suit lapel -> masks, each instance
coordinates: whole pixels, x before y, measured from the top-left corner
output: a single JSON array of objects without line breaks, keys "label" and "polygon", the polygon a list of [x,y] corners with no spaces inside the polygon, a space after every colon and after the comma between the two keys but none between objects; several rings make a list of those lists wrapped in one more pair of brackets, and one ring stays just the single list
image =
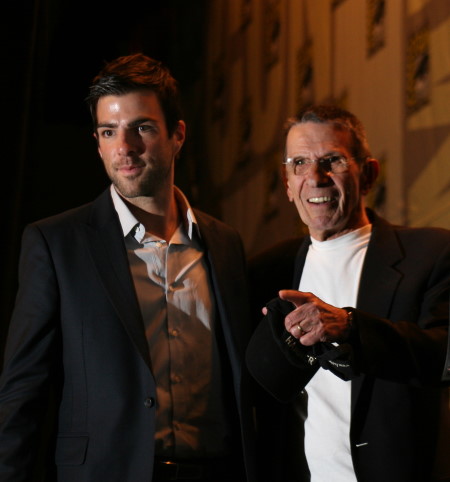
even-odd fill
[{"label": "suit lapel", "polygon": [[386,317],[389,315],[391,304],[398,286],[402,278],[402,274],[394,266],[403,258],[403,254],[397,238],[393,229],[385,222],[377,218],[374,222],[372,236],[368,248],[362,272],[357,304],[357,308],[375,315],[382,317]]},{"label": "suit lapel", "polygon": [[[362,271],[357,304],[357,308],[376,316],[388,318],[395,294],[403,275],[394,267],[404,256],[395,232],[389,224],[376,216],[373,220],[373,229]],[[366,386],[365,392],[371,390],[372,380],[365,377],[359,377],[352,382],[352,410],[353,412],[361,395],[362,386]]]},{"label": "suit lapel", "polygon": [[145,334],[143,320],[134,290],[133,283],[129,267],[123,235],[118,218],[114,209],[108,188],[93,204],[91,217],[89,223],[86,227],[86,238],[93,261],[109,299],[116,311],[128,334],[147,365],[151,368],[148,346]]},{"label": "suit lapel", "polygon": [[301,278],[304,266],[311,241],[310,237],[306,236],[303,240],[297,253],[295,263],[295,269],[293,281],[293,289],[298,290],[299,288]]},{"label": "suit lapel", "polygon": [[[220,317],[221,329],[228,350],[228,355],[232,363],[240,359],[245,349],[245,341],[251,335],[243,332],[249,323],[243,324],[239,321],[249,316],[246,310],[248,298],[246,293],[235,294],[232,280],[236,279],[237,286],[243,286],[244,282],[243,278],[244,274],[240,267],[242,253],[235,252],[234,247],[224,245],[223,235],[218,230],[216,225],[200,212],[194,211],[198,223],[205,252],[208,261],[214,295]],[[245,299],[242,303],[238,300]]]}]

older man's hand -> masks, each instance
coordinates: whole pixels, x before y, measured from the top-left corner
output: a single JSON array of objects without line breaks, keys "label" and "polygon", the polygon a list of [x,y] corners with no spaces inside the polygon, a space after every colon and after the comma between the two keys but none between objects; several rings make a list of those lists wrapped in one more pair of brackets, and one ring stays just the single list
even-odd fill
[{"label": "older man's hand", "polygon": [[311,293],[303,292],[292,290],[281,290],[279,293],[280,298],[291,302],[296,308],[285,317],[285,328],[305,346],[311,346],[319,342],[342,342],[346,340],[350,334],[351,322],[349,318],[349,313],[344,309],[335,307],[326,303]]}]

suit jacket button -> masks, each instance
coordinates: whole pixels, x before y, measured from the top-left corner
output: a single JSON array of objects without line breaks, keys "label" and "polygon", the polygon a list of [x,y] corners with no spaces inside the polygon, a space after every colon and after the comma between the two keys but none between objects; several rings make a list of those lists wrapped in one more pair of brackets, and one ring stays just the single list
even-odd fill
[{"label": "suit jacket button", "polygon": [[144,402],[144,406],[147,408],[150,408],[154,406],[154,399],[151,397],[147,397]]}]

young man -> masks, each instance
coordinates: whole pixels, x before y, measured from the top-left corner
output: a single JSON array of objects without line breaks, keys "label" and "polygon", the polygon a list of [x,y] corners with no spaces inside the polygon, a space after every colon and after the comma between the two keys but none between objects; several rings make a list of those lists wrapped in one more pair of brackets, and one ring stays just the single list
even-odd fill
[{"label": "young man", "polygon": [[40,480],[34,470],[38,449],[38,436],[48,404],[56,409],[50,415],[55,430],[50,433],[46,452],[51,454],[42,480],[73,482],[108,480],[139,482],[176,480],[234,481],[255,480],[253,461],[253,432],[249,391],[241,361],[249,334],[243,253],[240,239],[233,229],[201,212],[192,209],[184,195],[174,185],[174,163],[186,136],[179,106],[177,85],[167,69],[159,62],[137,53],[109,63],[93,81],[88,99],[94,122],[98,151],[112,184],[94,203],[30,225],[24,232],[20,269],[20,287],[10,327],[0,388],[0,477],[1,481]]},{"label": "young man", "polygon": [[446,453],[450,434],[448,390],[440,386],[445,361],[448,325],[450,274],[450,231],[434,228],[415,229],[390,225],[365,207],[364,198],[378,175],[378,163],[371,156],[362,124],[351,113],[332,106],[311,106],[288,123],[285,156],[285,179],[288,197],[295,205],[310,234],[303,239],[287,242],[256,258],[252,264],[252,286],[260,306],[275,296],[280,296],[268,304],[265,317],[253,337],[247,353],[248,367],[257,380],[281,402],[290,402],[282,425],[274,423],[275,410],[265,410],[263,425],[283,428],[275,439],[281,438],[279,459],[273,479],[285,481],[382,482],[421,482],[435,480],[449,480],[450,470]]}]

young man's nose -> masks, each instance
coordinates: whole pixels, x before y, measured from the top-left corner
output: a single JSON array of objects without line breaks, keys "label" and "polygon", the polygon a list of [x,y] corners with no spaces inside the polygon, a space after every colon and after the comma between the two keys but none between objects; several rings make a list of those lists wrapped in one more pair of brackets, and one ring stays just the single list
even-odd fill
[{"label": "young man's nose", "polygon": [[139,142],[139,138],[133,130],[122,130],[118,132],[117,138],[118,146],[119,151],[123,154],[127,154],[130,152],[135,152],[138,150]]}]

